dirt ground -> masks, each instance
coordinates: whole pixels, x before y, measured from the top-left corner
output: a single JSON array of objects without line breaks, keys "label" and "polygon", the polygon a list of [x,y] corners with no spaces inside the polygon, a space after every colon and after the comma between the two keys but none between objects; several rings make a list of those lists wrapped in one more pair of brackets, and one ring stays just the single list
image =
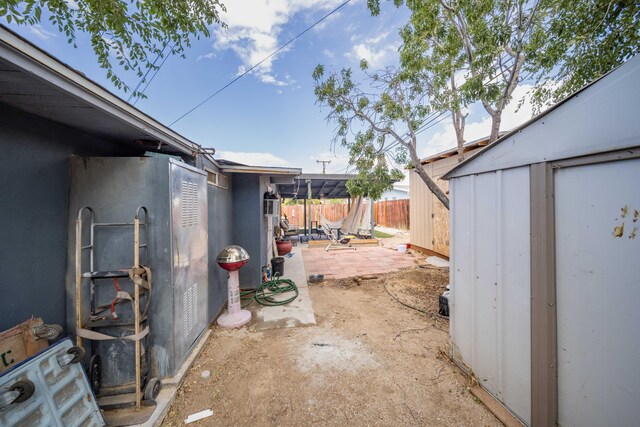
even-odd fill
[{"label": "dirt ground", "polygon": [[[214,328],[211,337],[187,376],[163,426],[180,426],[189,414],[212,408],[213,416],[190,425],[248,425],[343,425],[500,426],[499,421],[467,391],[467,380],[443,354],[448,346],[448,321],[437,316],[437,296],[448,283],[447,269],[417,267],[375,278],[339,280],[309,286],[318,326],[255,331],[251,327],[229,331]],[[426,314],[409,308],[395,300],[410,305],[415,305]],[[210,378],[201,377],[204,370],[210,371]]]}]

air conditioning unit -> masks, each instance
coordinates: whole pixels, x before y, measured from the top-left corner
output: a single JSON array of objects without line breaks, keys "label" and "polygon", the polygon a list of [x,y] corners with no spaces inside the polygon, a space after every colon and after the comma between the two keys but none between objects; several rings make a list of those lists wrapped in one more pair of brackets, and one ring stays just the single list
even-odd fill
[{"label": "air conditioning unit", "polygon": [[279,216],[280,212],[280,200],[278,199],[270,199],[266,198],[264,199],[263,208],[263,214],[266,216]]}]

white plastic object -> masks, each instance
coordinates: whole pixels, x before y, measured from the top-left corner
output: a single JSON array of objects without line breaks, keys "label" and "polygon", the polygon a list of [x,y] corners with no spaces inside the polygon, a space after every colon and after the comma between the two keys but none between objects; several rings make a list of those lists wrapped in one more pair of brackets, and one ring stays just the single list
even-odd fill
[{"label": "white plastic object", "polygon": [[397,251],[400,253],[406,253],[407,247],[407,245],[405,244],[401,244],[397,245]]},{"label": "white plastic object", "polygon": [[193,422],[198,421],[213,415],[213,411],[210,409],[209,409],[193,414],[189,415],[185,420],[185,424],[188,424]]},{"label": "white plastic object", "polygon": [[239,274],[237,270],[229,272],[228,287],[228,310],[218,318],[217,322],[220,327],[225,328],[235,328],[240,327],[248,323],[251,319],[251,313],[247,310],[241,309],[239,282]]}]

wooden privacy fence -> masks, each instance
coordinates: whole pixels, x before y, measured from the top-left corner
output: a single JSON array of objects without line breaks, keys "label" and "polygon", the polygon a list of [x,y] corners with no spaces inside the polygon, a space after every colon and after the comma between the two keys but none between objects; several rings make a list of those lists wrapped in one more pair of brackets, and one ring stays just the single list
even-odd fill
[{"label": "wooden privacy fence", "polygon": [[[409,200],[402,200],[382,201],[374,203],[374,212],[376,225],[403,230],[409,230]],[[307,214],[310,215],[311,221],[320,221],[320,214],[330,221],[338,221],[346,216],[348,212],[347,203],[340,204],[328,204],[320,205],[312,204]],[[284,205],[281,212],[286,215],[290,223],[295,226],[302,228],[304,227],[304,205]]]},{"label": "wooden privacy fence", "polygon": [[[307,215],[310,215],[311,221],[320,221],[320,214],[330,221],[338,221],[346,216],[348,211],[346,202],[341,204],[310,205],[310,209],[307,211]],[[304,228],[304,205],[293,205],[289,206],[285,205],[282,208],[282,213],[287,216],[289,223],[300,228]]]},{"label": "wooden privacy fence", "polygon": [[409,230],[409,215],[410,201],[406,199],[404,200],[398,200],[382,201],[374,203],[374,209],[375,221],[377,225],[402,230]]}]

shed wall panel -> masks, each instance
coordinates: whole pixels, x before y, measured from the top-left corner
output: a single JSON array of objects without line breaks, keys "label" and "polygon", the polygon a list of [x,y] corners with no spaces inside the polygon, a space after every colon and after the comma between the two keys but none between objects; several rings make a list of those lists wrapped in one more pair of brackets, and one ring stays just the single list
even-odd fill
[{"label": "shed wall panel", "polygon": [[500,220],[499,225],[501,243],[497,252],[498,282],[498,334],[500,342],[497,350],[500,388],[498,396],[501,401],[526,422],[530,423],[531,403],[530,386],[531,382],[530,283],[530,224],[529,167],[522,167],[501,172],[502,178],[498,186]]},{"label": "shed wall panel", "polygon": [[472,242],[472,211],[473,207],[472,188],[473,177],[451,180],[451,225],[455,238],[450,267],[450,280],[451,284],[449,306],[450,304],[450,323],[451,335],[454,357],[460,362],[471,363],[472,357],[471,352],[473,323],[471,313],[471,305],[473,289],[472,273],[473,262],[471,246]]},{"label": "shed wall panel", "polygon": [[497,236],[496,223],[496,173],[477,175],[475,182],[474,207],[472,211],[475,221],[475,226],[471,231],[474,235],[472,248],[474,261],[473,278],[474,295],[472,312],[474,316],[472,333],[478,338],[474,341],[472,364],[473,370],[479,382],[493,394],[497,394],[497,365],[496,360],[497,338],[497,304],[496,257]]},{"label": "shed wall panel", "polygon": [[640,208],[640,159],[560,169],[555,174],[556,208],[556,234],[559,424],[565,426],[637,425],[640,415],[640,370],[637,365],[640,358],[640,311],[637,306],[640,299],[640,236],[636,237],[640,226],[639,212]]},{"label": "shed wall panel", "polygon": [[530,419],[530,285],[529,168],[525,167],[515,169],[457,178],[450,181],[452,203],[451,222],[452,236],[451,295],[450,304],[452,341],[455,359],[473,372],[480,384],[527,423]]}]

